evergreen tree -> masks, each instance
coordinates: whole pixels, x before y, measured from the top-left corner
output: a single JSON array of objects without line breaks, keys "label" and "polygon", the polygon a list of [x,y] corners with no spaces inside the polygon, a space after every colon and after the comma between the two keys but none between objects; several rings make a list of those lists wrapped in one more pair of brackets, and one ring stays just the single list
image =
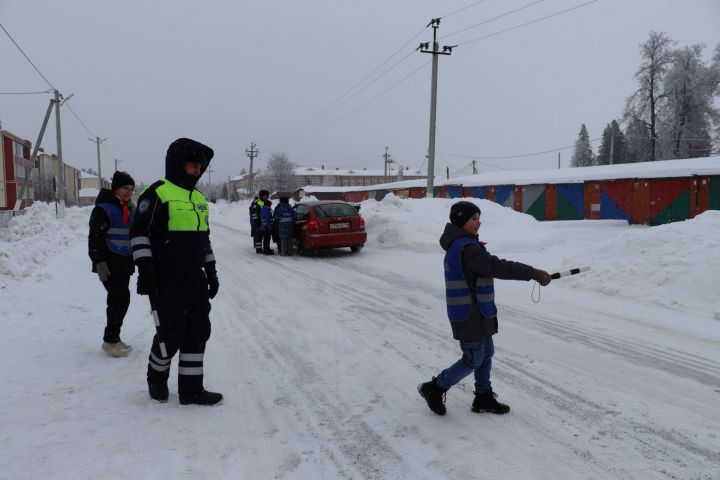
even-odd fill
[{"label": "evergreen tree", "polygon": [[601,142],[596,159],[596,165],[603,165],[623,163],[627,163],[626,152],[626,141],[625,136],[616,120],[612,120],[604,129]]},{"label": "evergreen tree", "polygon": [[594,157],[590,143],[589,135],[585,125],[582,123],[578,138],[575,143],[575,149],[571,161],[571,167],[582,167],[594,165]]}]

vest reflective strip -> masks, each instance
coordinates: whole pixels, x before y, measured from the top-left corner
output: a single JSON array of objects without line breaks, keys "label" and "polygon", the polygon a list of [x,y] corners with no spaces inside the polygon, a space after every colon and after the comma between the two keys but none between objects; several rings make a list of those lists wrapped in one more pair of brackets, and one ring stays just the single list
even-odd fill
[{"label": "vest reflective strip", "polygon": [[197,362],[201,362],[203,361],[204,353],[180,353],[179,358],[180,361]]},{"label": "vest reflective strip", "polygon": [[179,367],[177,372],[181,375],[203,375],[203,367]]},{"label": "vest reflective strip", "polygon": [[147,248],[142,248],[144,249],[140,249],[133,251],[133,260],[136,261],[141,258],[146,257],[151,257],[152,259],[152,254],[151,250]]},{"label": "vest reflective strip", "polygon": [[447,280],[445,283],[446,289],[461,289],[468,288],[468,283],[464,280]]},{"label": "vest reflective strip", "polygon": [[108,234],[115,235],[128,235],[129,233],[129,228],[109,228],[107,232]]},{"label": "vest reflective strip", "polygon": [[127,240],[109,239],[109,241],[118,246],[123,247],[130,247],[130,242],[131,241]]},{"label": "vest reflective strip", "polygon": [[139,236],[131,239],[130,242],[131,246],[144,245],[151,245],[151,243],[149,237],[145,237]]},{"label": "vest reflective strip", "polygon": [[291,217],[281,217],[279,221],[281,223],[286,222],[284,223],[291,222],[294,220],[292,217]]},{"label": "vest reflective strip", "polygon": [[455,297],[451,296],[446,296],[446,299],[447,305],[467,305],[471,304],[471,298],[468,294],[463,296],[459,296]]},{"label": "vest reflective strip", "polygon": [[149,362],[150,367],[159,372],[163,372],[169,369],[171,365],[169,364],[162,366],[157,365],[151,361],[152,362]]},{"label": "vest reflective strip", "polygon": [[494,301],[494,294],[477,294],[476,297],[479,303],[480,302],[489,302]]}]

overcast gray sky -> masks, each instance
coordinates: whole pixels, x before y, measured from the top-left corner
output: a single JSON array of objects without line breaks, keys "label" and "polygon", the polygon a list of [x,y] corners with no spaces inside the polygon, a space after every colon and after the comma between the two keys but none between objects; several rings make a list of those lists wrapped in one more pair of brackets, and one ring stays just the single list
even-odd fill
[{"label": "overcast gray sky", "polygon": [[[102,149],[103,173],[112,171],[114,157],[139,181],[150,182],[164,175],[164,154],[170,142],[184,135],[214,147],[213,182],[234,175],[250,163],[244,152],[253,140],[260,148],[260,168],[272,152],[284,152],[297,164],[382,169],[385,145],[399,164],[419,169],[424,163],[428,142],[430,55],[412,51],[421,43],[432,40],[432,28],[423,29],[433,17],[443,16],[438,32],[441,46],[460,44],[449,57],[440,57],[439,76],[436,172],[468,173],[470,159],[452,155],[478,156],[480,170],[557,167],[557,153],[514,159],[484,158],[539,152],[573,144],[583,122],[592,138],[600,136],[607,122],[620,116],[626,98],[636,85],[632,77],[640,62],[638,46],[653,30],[666,32],[682,46],[705,42],[707,59],[720,39],[720,0],[602,0],[533,24],[465,44],[470,41],[579,5],[589,0],[517,0],[379,1],[206,0],[202,2],[178,0],[0,0],[0,21],[44,75],[63,95],[75,94],[68,102],[92,134],[109,138]],[[4,129],[35,142],[50,95],[0,95],[0,120]],[[50,88],[0,30],[0,92],[42,91]],[[96,168],[96,151],[85,128],[63,107],[63,157],[77,168]],[[388,73],[344,103],[331,104],[406,43],[398,53],[344,99],[395,65]],[[47,152],[56,152],[53,122],[42,145]],[[518,12],[447,37],[441,38],[519,8]],[[572,150],[562,151],[563,164],[568,165]],[[318,116],[328,106],[338,107]]]}]

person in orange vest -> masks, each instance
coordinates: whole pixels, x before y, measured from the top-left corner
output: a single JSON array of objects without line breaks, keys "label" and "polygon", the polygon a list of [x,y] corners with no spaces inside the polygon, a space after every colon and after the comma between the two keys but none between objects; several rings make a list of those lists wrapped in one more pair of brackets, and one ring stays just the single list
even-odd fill
[{"label": "person in orange vest", "polygon": [[130,303],[129,281],[134,272],[134,266],[130,250],[129,231],[133,208],[131,197],[134,193],[135,183],[132,177],[126,172],[116,171],[112,177],[111,189],[100,189],[95,206],[90,215],[88,240],[89,254],[92,264],[92,271],[97,274],[107,292],[106,325],[103,338],[102,349],[112,357],[127,357],[132,347],[121,340],[120,335],[121,328]]}]

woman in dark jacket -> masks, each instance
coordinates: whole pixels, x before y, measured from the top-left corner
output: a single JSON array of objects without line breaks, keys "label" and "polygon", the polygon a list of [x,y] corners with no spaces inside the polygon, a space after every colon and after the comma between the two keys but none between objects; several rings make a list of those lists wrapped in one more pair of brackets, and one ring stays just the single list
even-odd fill
[{"label": "woman in dark jacket", "polygon": [[129,238],[129,230],[133,209],[131,202],[135,184],[131,176],[125,172],[116,171],[112,178],[111,190],[101,188],[89,221],[89,255],[92,262],[92,271],[96,273],[107,292],[107,322],[104,334],[102,348],[105,352],[114,357],[126,357],[132,347],[120,340],[120,332],[130,301],[129,280],[134,271]]}]

